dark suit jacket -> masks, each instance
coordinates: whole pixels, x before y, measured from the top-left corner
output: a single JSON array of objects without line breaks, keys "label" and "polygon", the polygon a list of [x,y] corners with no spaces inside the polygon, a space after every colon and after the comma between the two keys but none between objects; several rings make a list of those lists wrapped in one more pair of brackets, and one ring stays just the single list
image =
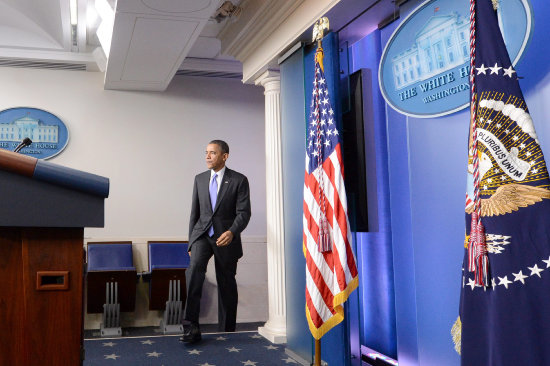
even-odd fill
[{"label": "dark suit jacket", "polygon": [[242,255],[242,247],[240,234],[246,227],[250,219],[251,213],[249,186],[247,178],[243,175],[226,167],[218,193],[216,204],[214,211],[212,210],[209,193],[209,186],[211,174],[210,170],[197,175],[194,182],[191,212],[189,226],[189,251],[197,239],[207,232],[212,224],[214,228],[214,234],[213,238],[217,239],[223,232],[230,230],[234,235],[233,241],[227,246],[221,249],[233,258],[240,258]]}]

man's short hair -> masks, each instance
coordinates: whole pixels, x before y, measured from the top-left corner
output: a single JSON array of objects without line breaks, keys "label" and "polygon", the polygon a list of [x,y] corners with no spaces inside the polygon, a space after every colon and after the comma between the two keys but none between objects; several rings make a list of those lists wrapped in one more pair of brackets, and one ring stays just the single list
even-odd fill
[{"label": "man's short hair", "polygon": [[210,144],[215,144],[219,146],[222,152],[222,153],[226,153],[229,154],[229,147],[227,143],[225,141],[221,140],[213,140],[208,143]]}]

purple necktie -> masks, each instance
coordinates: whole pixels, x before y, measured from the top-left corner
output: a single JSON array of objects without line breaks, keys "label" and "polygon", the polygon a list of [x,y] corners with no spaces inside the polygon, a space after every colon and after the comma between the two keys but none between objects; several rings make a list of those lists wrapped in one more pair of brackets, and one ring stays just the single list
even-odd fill
[{"label": "purple necktie", "polygon": [[[213,176],[211,181],[209,190],[212,209],[213,212],[216,205],[216,204],[218,189],[217,179],[217,174],[216,172]],[[214,230],[212,225],[208,232],[208,234],[211,238],[214,234]]]}]

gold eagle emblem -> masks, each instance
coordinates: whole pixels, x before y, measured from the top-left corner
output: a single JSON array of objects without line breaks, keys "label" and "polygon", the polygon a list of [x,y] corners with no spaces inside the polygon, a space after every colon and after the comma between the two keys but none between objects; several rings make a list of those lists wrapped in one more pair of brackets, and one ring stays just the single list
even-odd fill
[{"label": "gold eagle emblem", "polygon": [[[517,184],[508,184],[499,187],[491,197],[487,199],[481,199],[481,216],[495,216],[502,215],[516,211],[520,208],[529,206],[541,201],[544,199],[550,199],[550,190],[544,188],[533,186]],[[470,214],[473,212],[474,204],[466,208],[466,213]]]}]

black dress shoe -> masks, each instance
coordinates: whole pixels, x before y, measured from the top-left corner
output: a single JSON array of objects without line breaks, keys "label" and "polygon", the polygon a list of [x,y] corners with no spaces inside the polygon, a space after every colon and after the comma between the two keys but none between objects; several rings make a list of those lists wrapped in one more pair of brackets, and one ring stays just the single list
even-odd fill
[{"label": "black dress shoe", "polygon": [[184,333],[183,335],[180,339],[180,341],[187,343],[195,343],[201,341],[202,337],[201,338],[201,333],[198,325],[196,324],[191,324]]}]

